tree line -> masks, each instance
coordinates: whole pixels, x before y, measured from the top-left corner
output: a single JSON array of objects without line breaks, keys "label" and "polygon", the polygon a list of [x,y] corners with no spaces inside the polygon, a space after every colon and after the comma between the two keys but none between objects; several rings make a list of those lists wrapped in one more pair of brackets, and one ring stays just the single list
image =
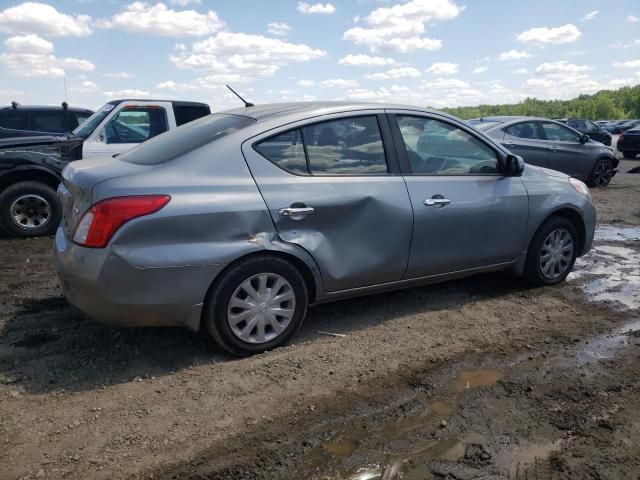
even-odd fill
[{"label": "tree line", "polygon": [[617,90],[603,90],[591,95],[582,95],[570,100],[541,100],[534,98],[527,98],[518,104],[484,105],[466,107],[446,108],[440,110],[461,118],[466,119],[488,116],[508,115],[523,116],[534,116],[548,118],[566,118],[575,117],[595,120],[640,119],[640,84],[633,87],[624,87]]}]

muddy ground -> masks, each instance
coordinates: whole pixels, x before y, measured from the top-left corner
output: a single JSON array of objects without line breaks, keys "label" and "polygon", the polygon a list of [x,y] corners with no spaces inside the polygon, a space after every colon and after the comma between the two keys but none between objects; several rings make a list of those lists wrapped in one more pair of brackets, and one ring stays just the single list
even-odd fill
[{"label": "muddy ground", "polygon": [[[241,361],[227,356],[199,336],[179,329],[118,329],[99,326],[73,311],[63,299],[50,259],[51,239],[17,240],[0,237],[0,479],[43,478],[184,478],[451,479],[547,479],[552,478],[639,479],[640,459],[640,176],[620,173],[609,188],[593,191],[601,221],[594,251],[580,260],[569,281],[557,287],[536,289],[505,275],[495,274],[315,307],[292,345]],[[640,163],[626,160],[620,168],[623,172]],[[326,337],[317,331],[339,332],[346,337]]]}]

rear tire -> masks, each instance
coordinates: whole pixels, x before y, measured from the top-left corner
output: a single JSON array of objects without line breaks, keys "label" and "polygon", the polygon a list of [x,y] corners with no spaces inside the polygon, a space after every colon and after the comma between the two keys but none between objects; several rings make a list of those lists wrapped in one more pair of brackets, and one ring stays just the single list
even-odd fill
[{"label": "rear tire", "polygon": [[564,281],[573,268],[577,256],[579,243],[576,229],[570,221],[564,218],[553,216],[546,220],[534,235],[528,250],[524,273],[524,278],[531,283],[539,286],[554,285]]},{"label": "rear tire", "polygon": [[48,185],[38,182],[25,181],[13,184],[6,188],[0,195],[0,227],[13,236],[27,238],[48,235],[54,233],[61,220],[61,208],[57,198],[56,191]]},{"label": "rear tire", "polygon": [[638,152],[623,151],[623,157],[626,159],[633,159],[636,157],[637,153]]},{"label": "rear tire", "polygon": [[606,187],[610,182],[613,175],[613,168],[611,160],[607,159],[602,159],[597,161],[592,170],[587,180],[588,186],[593,188],[596,187]]},{"label": "rear tire", "polygon": [[306,314],[308,303],[308,293],[304,279],[298,270],[288,262],[276,256],[263,256],[242,261],[225,272],[216,281],[209,292],[205,301],[203,320],[204,329],[222,349],[236,356],[246,356],[270,350],[284,344],[301,326]]}]

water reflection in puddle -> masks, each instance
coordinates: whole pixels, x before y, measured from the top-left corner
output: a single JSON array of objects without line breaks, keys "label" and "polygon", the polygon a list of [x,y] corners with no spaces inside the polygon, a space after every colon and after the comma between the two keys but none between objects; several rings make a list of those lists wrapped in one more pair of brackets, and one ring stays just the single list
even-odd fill
[{"label": "water reflection in puddle", "polygon": [[630,248],[637,245],[640,240],[640,227],[620,227],[609,225],[597,228],[596,240],[600,242],[608,242],[619,243],[615,245],[597,245],[585,256],[577,259],[574,270],[567,279],[580,286],[584,291],[589,301],[598,302],[607,302],[623,310],[640,308],[640,248]]}]

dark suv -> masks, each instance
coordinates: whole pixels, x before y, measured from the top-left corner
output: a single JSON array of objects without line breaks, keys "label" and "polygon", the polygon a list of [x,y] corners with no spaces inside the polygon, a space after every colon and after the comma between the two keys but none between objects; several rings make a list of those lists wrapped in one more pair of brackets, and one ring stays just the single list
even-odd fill
[{"label": "dark suv", "polygon": [[13,101],[11,106],[0,108],[0,139],[8,138],[47,135],[58,135],[71,132],[93,114],[92,110],[69,107],[65,104],[61,106],[22,106]]},{"label": "dark suv", "polygon": [[612,142],[612,135],[602,127],[587,119],[575,118],[570,118],[568,119],[560,119],[559,121],[566,124],[579,132],[587,135],[594,140],[602,143],[607,146],[611,146]]}]

